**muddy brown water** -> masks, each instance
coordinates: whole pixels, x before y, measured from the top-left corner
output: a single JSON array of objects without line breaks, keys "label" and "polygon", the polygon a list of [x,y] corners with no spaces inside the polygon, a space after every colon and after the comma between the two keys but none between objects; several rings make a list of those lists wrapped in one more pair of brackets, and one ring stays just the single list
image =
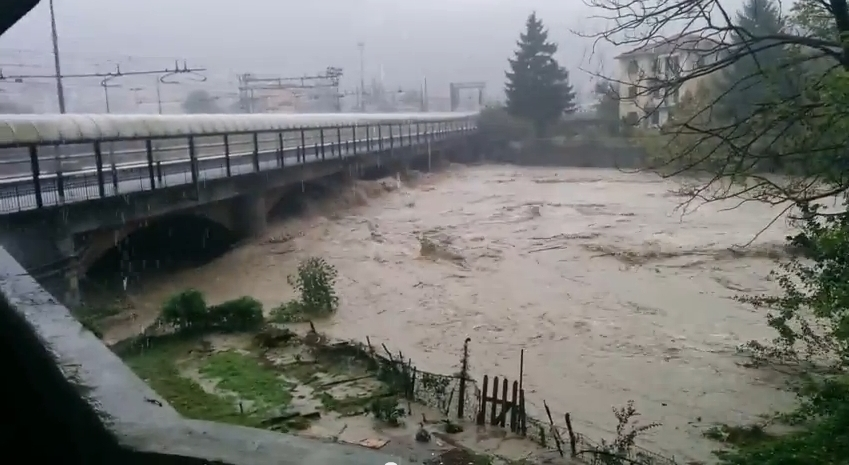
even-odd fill
[{"label": "muddy brown water", "polygon": [[709,460],[716,445],[701,435],[713,422],[742,423],[793,403],[777,375],[740,366],[746,360],[734,352],[739,343],[773,337],[762,314],[732,300],[738,294],[771,291],[775,284],[768,279],[788,228],[781,220],[741,252],[728,249],[747,243],[779,212],[751,203],[728,211],[729,204],[708,204],[682,215],[677,183],[646,174],[628,174],[613,170],[454,166],[449,171],[425,176],[416,184],[390,193],[375,183],[361,182],[335,200],[312,206],[310,214],[271,225],[266,237],[231,252],[206,266],[148,281],[131,290],[136,315],[106,333],[108,339],[127,337],[152,320],[161,301],[172,293],[192,286],[204,292],[212,303],[250,294],[271,308],[295,296],[285,279],[305,256],[322,256],[338,268],[341,307],[337,315],[319,327],[333,336],[381,343],[412,358],[422,370],[456,372],[464,338],[471,337],[473,374],[518,377],[520,350],[525,349],[525,386],[532,409],[546,400],[559,417],[570,411],[577,430],[595,439],[610,437],[616,425],[610,408],[634,399],[642,421],[664,424],[643,440],[643,447],[683,459]]}]

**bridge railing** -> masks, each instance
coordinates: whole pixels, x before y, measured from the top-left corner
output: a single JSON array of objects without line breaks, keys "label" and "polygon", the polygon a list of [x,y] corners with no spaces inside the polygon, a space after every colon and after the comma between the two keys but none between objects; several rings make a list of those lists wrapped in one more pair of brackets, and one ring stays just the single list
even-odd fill
[{"label": "bridge railing", "polygon": [[435,118],[431,115],[422,122],[413,117],[386,118],[304,127],[269,128],[197,131],[177,135],[152,132],[142,135],[109,135],[93,138],[83,134],[61,140],[29,137],[11,138],[0,132],[0,213],[9,213],[212,180],[336,158],[341,158],[432,143],[463,135],[477,129],[474,116],[458,114]]}]

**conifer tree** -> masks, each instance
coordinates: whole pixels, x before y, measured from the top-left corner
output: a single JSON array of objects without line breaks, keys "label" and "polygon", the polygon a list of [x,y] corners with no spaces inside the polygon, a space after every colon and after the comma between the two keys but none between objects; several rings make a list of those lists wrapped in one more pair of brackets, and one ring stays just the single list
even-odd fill
[{"label": "conifer tree", "polygon": [[557,50],[557,45],[548,41],[548,31],[533,12],[527,19],[525,32],[521,34],[514,57],[509,60],[510,70],[506,73],[507,79],[506,87],[507,109],[512,116],[522,118],[532,122],[538,136],[542,135],[548,127],[565,113],[575,111],[575,94],[569,82],[569,74],[553,57]]},{"label": "conifer tree", "polygon": [[758,108],[768,104],[777,102],[794,94],[793,78],[788,71],[788,51],[778,43],[770,44],[768,40],[759,40],[757,46],[753,48],[751,37],[765,37],[779,35],[785,27],[778,5],[774,0],[746,0],[736,18],[735,25],[737,29],[732,35],[733,43],[740,49],[732,48],[730,53],[743,55],[724,71],[720,86],[726,95],[720,101],[723,118],[732,121],[742,121],[748,119]]}]

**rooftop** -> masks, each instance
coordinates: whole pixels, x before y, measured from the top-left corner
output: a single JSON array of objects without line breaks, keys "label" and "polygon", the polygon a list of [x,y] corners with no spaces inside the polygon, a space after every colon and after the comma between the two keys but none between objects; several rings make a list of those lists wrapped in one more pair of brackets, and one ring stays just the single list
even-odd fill
[{"label": "rooftop", "polygon": [[667,54],[678,51],[691,52],[704,52],[712,50],[720,45],[720,41],[715,38],[709,38],[693,33],[686,33],[670,37],[662,38],[653,38],[645,39],[643,44],[629,51],[616,56],[615,59],[620,60],[638,56],[651,55],[660,55]]}]

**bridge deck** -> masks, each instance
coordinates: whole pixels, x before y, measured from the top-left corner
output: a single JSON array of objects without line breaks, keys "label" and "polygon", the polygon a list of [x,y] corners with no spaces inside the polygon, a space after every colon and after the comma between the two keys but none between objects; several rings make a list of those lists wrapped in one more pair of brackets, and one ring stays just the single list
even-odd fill
[{"label": "bridge deck", "polygon": [[422,114],[318,115],[193,115],[169,116],[147,115],[0,115],[0,214],[4,214],[194,183],[317,162],[325,159],[355,157],[362,154],[426,144],[458,136],[475,128],[475,114],[426,113]]}]

